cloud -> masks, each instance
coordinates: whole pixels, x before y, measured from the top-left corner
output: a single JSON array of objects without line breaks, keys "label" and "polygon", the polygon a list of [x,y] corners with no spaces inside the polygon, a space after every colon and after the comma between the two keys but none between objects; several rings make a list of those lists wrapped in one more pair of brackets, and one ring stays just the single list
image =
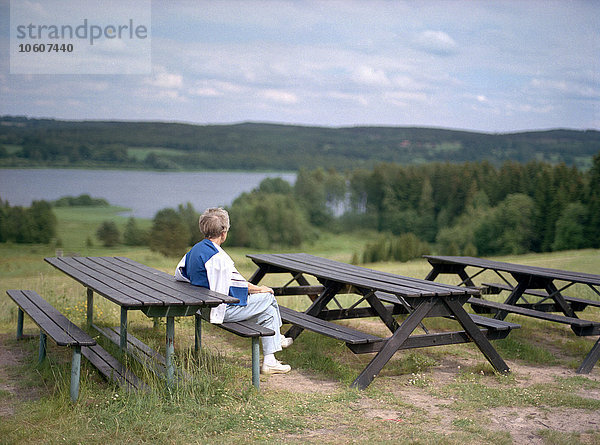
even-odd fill
[{"label": "cloud", "polygon": [[549,94],[556,95],[557,93],[565,96],[588,99],[600,99],[600,91],[597,87],[581,84],[581,83],[569,80],[558,80],[534,78],[531,81],[529,85],[534,89],[544,91]]},{"label": "cloud", "polygon": [[164,89],[180,89],[183,85],[183,76],[179,74],[169,73],[159,68],[155,74],[151,78],[147,78],[144,82],[149,85],[159,88]]},{"label": "cloud", "polygon": [[218,97],[230,94],[239,94],[245,92],[246,88],[240,85],[225,81],[222,81],[214,79],[206,79],[208,80],[203,80],[196,83],[195,87],[189,90],[189,94],[197,96],[210,97]]},{"label": "cloud", "polygon": [[443,56],[451,55],[456,53],[458,49],[458,45],[448,34],[442,31],[427,30],[422,32],[415,37],[414,42],[418,49],[431,54]]},{"label": "cloud", "polygon": [[374,86],[387,86],[391,83],[385,72],[381,69],[376,69],[370,66],[359,66],[354,72],[352,76],[353,80],[359,83]]},{"label": "cloud", "polygon": [[265,90],[261,94],[261,96],[269,100],[280,103],[287,104],[294,104],[298,102],[298,98],[296,94],[282,90],[269,89]]}]

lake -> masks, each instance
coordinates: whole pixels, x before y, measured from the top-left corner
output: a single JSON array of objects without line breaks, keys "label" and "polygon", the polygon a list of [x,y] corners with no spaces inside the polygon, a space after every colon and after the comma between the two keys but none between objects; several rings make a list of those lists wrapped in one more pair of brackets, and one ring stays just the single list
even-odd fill
[{"label": "lake", "polygon": [[293,184],[296,178],[296,173],[219,172],[164,172],[109,170],[35,169],[0,169],[0,199],[12,206],[29,206],[33,200],[43,200],[52,201],[65,196],[78,196],[85,193],[95,198],[104,198],[111,204],[132,209],[125,214],[141,218],[153,218],[157,211],[169,207],[175,208],[180,204],[191,203],[197,212],[201,212],[207,207],[229,206],[236,197],[257,187],[264,178],[271,177],[279,177]]}]

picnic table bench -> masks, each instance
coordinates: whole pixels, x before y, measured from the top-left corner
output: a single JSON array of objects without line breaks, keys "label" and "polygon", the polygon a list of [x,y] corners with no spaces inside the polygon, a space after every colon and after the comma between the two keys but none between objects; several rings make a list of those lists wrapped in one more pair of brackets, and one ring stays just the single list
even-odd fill
[{"label": "picnic table bench", "polygon": [[[400,276],[301,253],[289,254],[255,254],[247,256],[259,267],[249,281],[256,285],[268,274],[291,274],[291,280],[282,287],[273,287],[276,295],[310,295],[312,302],[303,313],[279,306],[283,321],[292,325],[286,336],[295,338],[305,329],[341,340],[355,353],[377,353],[371,361],[354,381],[352,386],[362,389],[366,388],[396,352],[401,349],[461,343],[473,341],[496,370],[500,372],[507,372],[509,368],[490,343],[489,339],[502,338],[519,325],[498,320],[483,322],[484,317],[473,318],[462,307],[471,296],[479,296],[479,290],[430,282],[420,279]],[[332,320],[349,319],[359,317],[378,317],[391,332],[391,337],[383,338],[332,322]],[[452,332],[428,333],[422,322],[427,317],[450,317],[458,322],[463,330]],[[336,297],[339,293],[359,295],[354,303],[345,308]],[[420,325],[427,332],[423,335],[411,335]],[[305,276],[313,276],[321,285],[311,285]],[[407,314],[403,322],[398,323],[394,316],[398,314]],[[337,307],[328,308],[329,303]]]},{"label": "picnic table bench", "polygon": [[[172,358],[174,351],[174,317],[195,316],[195,346],[197,350],[201,345],[201,329],[202,309],[209,309],[223,303],[237,303],[238,299],[180,281],[176,281],[172,275],[144,265],[125,257],[51,257],[44,260],[51,265],[73,278],[87,288],[87,323],[97,328],[93,323],[93,304],[94,292],[119,306],[121,310],[120,326],[116,328],[102,328],[98,330],[114,341],[118,330],[118,342],[120,349],[127,353],[133,346],[146,356],[158,359],[159,366],[165,370],[168,385],[172,384],[175,372]],[[129,310],[139,310],[149,317],[166,317],[166,342],[164,358],[144,345],[137,339],[128,333],[128,315]],[[216,325],[235,334],[252,339],[252,382],[258,389],[259,381],[259,353],[258,340],[259,336],[274,335],[272,331],[249,321]]]},{"label": "picnic table bench", "polygon": [[[508,313],[512,313],[569,325],[574,333],[579,336],[591,336],[600,334],[600,322],[584,320],[578,317],[576,313],[590,306],[600,307],[600,301],[566,296],[562,292],[576,284],[585,285],[600,297],[600,275],[516,264],[466,256],[435,256],[425,255],[432,268],[425,280],[434,280],[441,274],[456,274],[462,280],[460,284],[475,289],[474,278],[486,271],[492,271],[501,279],[503,283],[481,283],[482,294],[493,294],[508,290],[509,294],[503,303],[471,297],[468,302],[477,313],[494,313],[495,319],[504,320]],[[600,337],[586,356],[576,373],[589,373],[600,357]],[[556,314],[551,312],[562,312],[562,314]]]},{"label": "picnic table bench", "polygon": [[80,368],[82,347],[91,347],[96,345],[96,341],[68,319],[34,291],[28,290],[8,290],[7,295],[18,305],[17,334],[17,339],[23,339],[24,314],[27,314],[40,329],[39,346],[39,363],[43,362],[46,358],[47,344],[47,336],[51,337],[59,346],[66,346],[72,349],[70,392],[71,401],[75,402],[78,398],[80,382]]}]

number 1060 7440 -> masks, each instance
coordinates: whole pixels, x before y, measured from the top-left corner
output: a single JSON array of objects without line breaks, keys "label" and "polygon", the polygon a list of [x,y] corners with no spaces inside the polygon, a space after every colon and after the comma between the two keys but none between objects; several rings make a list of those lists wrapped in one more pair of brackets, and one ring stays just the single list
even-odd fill
[{"label": "number 1060 7440", "polygon": [[74,49],[73,44],[32,44],[26,43],[28,44],[18,44],[18,53],[26,53],[57,52],[66,52],[71,53]]}]

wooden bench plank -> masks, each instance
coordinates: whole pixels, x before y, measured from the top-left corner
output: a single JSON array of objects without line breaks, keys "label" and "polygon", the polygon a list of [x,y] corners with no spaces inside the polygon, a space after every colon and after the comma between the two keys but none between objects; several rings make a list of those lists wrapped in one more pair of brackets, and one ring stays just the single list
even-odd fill
[{"label": "wooden bench plank", "polygon": [[7,293],[24,312],[47,334],[60,346],[73,346],[77,345],[82,346],[97,344],[90,336],[74,324],[37,294],[33,291],[23,290],[8,290]]},{"label": "wooden bench plank", "polygon": [[340,267],[352,266],[344,263],[334,262],[336,266],[324,262],[316,264],[318,258],[305,254],[259,254],[247,256],[252,259],[256,259],[257,264],[265,263],[277,265],[293,271],[309,274],[321,279],[330,280],[363,288],[388,292],[401,295],[408,298],[412,297],[435,296],[447,296],[455,294],[477,294],[474,290],[420,280],[371,270],[364,268],[340,271]]},{"label": "wooden bench plank", "polygon": [[571,271],[516,264],[465,256],[440,256],[424,255],[424,258],[428,259],[431,264],[441,264],[445,263],[462,265],[466,267],[470,266],[493,270],[499,270],[511,273],[518,273],[530,274],[535,276],[558,280],[568,281],[593,285],[600,285],[600,275]]},{"label": "wooden bench plank", "polygon": [[99,345],[82,347],[82,353],[94,367],[96,367],[99,371],[107,380],[116,382],[121,386],[123,386],[139,390],[147,390],[150,388],[129,370],[124,367],[120,362]]},{"label": "wooden bench plank", "polygon": [[[583,299],[574,297],[567,296],[563,295],[563,298],[567,301],[576,305],[578,305],[579,309],[582,310],[587,306],[600,307],[600,301],[596,300]],[[496,290],[500,291],[502,290],[511,291],[514,289],[512,287],[506,284],[502,283],[482,283],[482,285],[487,286],[493,293]],[[549,294],[543,290],[527,289],[523,294],[531,295],[543,298],[547,298]]]},{"label": "wooden bench plank", "polygon": [[281,306],[279,306],[282,319],[284,322],[296,325],[308,330],[322,334],[345,342],[349,344],[360,344],[378,342],[385,339],[344,326],[330,322]]},{"label": "wooden bench plank", "polygon": [[137,307],[142,306],[142,301],[133,298],[129,295],[125,294],[117,289],[112,288],[94,277],[82,273],[73,267],[63,261],[63,258],[51,258],[45,258],[45,261],[73,278],[84,286],[93,288],[98,293],[109,300],[117,304],[129,307]]},{"label": "wooden bench plank", "polygon": [[596,322],[544,312],[522,307],[495,302],[471,297],[467,302],[473,306],[479,306],[518,314],[555,322],[567,324],[581,328],[600,326],[600,322]]},{"label": "wooden bench plank", "polygon": [[222,303],[233,303],[238,301],[228,296],[214,292],[209,289],[197,286],[193,286],[188,283],[178,281],[171,275],[132,260],[126,257],[115,257],[109,259],[120,267],[127,270],[131,273],[135,273],[137,276],[145,278],[149,282],[155,282],[162,285],[172,293],[173,291],[178,293],[179,298],[188,299],[190,304],[200,300],[209,306],[216,306]]},{"label": "wooden bench plank", "polygon": [[411,277],[371,269],[364,267],[319,257],[304,253],[298,253],[296,254],[278,254],[283,258],[290,258],[294,261],[302,262],[304,264],[314,265],[320,268],[328,270],[341,271],[346,274],[359,277],[363,277],[389,283],[395,283],[404,286],[408,286],[416,290],[421,290],[434,293],[437,295],[452,295],[470,293],[476,295],[477,291],[442,283],[438,283]]},{"label": "wooden bench plank", "polygon": [[[483,326],[491,329],[500,330],[509,330],[517,328],[520,328],[520,325],[508,322],[502,320],[498,320],[473,314],[469,314],[469,315],[477,325]],[[391,303],[395,305],[404,307],[401,301],[395,296],[390,294],[380,293],[375,293],[380,300]]]}]

